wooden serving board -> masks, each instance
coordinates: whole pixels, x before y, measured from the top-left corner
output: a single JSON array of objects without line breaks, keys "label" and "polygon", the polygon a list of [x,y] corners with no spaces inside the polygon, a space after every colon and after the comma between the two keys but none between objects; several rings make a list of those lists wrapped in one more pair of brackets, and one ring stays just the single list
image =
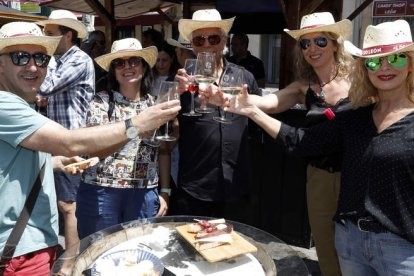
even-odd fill
[{"label": "wooden serving board", "polygon": [[230,244],[226,244],[213,248],[200,251],[196,248],[195,243],[195,234],[187,232],[189,225],[185,224],[186,225],[178,226],[176,228],[177,232],[188,241],[193,248],[199,253],[209,262],[216,262],[225,260],[229,259],[245,254],[250,253],[257,252],[257,248],[233,230],[232,235],[233,242]]}]

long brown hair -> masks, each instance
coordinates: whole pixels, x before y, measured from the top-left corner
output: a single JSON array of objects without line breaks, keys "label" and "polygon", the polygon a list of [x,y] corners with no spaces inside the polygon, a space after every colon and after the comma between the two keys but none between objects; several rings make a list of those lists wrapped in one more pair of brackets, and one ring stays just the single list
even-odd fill
[{"label": "long brown hair", "polygon": [[[334,53],[334,57],[336,64],[336,70],[338,70],[338,77],[345,77],[349,75],[351,71],[351,67],[353,62],[353,58],[349,53],[345,51],[343,44],[344,40],[342,36],[339,36],[333,33],[327,32],[323,32],[324,35],[334,43],[337,49]],[[297,42],[294,50],[296,59],[295,61],[296,73],[296,79],[301,80],[311,81],[317,84],[319,80],[315,71],[311,65],[304,59],[303,51]]]}]

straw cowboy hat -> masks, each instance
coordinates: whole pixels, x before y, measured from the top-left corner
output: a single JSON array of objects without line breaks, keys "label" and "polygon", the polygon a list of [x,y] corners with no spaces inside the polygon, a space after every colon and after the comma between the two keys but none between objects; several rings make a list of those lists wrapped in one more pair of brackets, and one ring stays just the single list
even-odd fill
[{"label": "straw cowboy hat", "polygon": [[301,36],[308,33],[319,32],[328,32],[336,34],[345,38],[348,38],[352,33],[352,24],[350,20],[346,19],[336,22],[330,12],[322,12],[318,13],[315,13],[303,16],[301,20],[300,29],[298,30],[294,30],[284,29],[284,31],[295,39],[299,40]]},{"label": "straw cowboy hat", "polygon": [[143,48],[141,44],[137,39],[133,38],[124,38],[126,39],[117,40],[113,42],[110,53],[95,58],[95,60],[99,66],[101,66],[104,70],[109,71],[110,65],[114,59],[132,56],[142,57],[149,65],[151,68],[155,65],[158,54],[157,48],[154,46]]},{"label": "straw cowboy hat", "polygon": [[410,51],[414,51],[414,44],[412,38],[410,26],[406,20],[397,20],[392,22],[387,22],[376,25],[369,25],[366,29],[364,37],[362,49],[358,48],[349,41],[345,41],[344,45],[346,50],[353,55],[360,57],[366,58],[387,56],[391,54]]},{"label": "straw cowboy hat", "polygon": [[45,36],[41,30],[37,25],[33,23],[23,22],[13,22],[3,25],[0,29],[0,51],[9,46],[26,44],[42,46],[46,49],[47,54],[51,56],[55,51],[60,41],[61,37],[53,37]]},{"label": "straw cowboy hat", "polygon": [[215,9],[205,9],[203,10],[199,10],[193,13],[192,19],[180,19],[178,26],[179,32],[182,36],[185,41],[190,41],[190,39],[192,32],[198,29],[205,28],[220,28],[227,34],[230,30],[233,24],[235,17],[227,19],[222,19],[220,13]]},{"label": "straw cowboy hat", "polygon": [[191,50],[193,50],[191,43],[188,43],[190,42],[184,40],[180,34],[178,40],[173,39],[171,38],[167,39],[167,43],[175,47]]},{"label": "straw cowboy hat", "polygon": [[57,25],[64,26],[73,30],[77,31],[78,35],[78,38],[85,38],[88,34],[86,26],[80,21],[77,19],[76,15],[69,11],[65,10],[56,10],[52,11],[48,19],[46,20],[34,22],[40,26],[44,26],[48,24],[52,24]]}]

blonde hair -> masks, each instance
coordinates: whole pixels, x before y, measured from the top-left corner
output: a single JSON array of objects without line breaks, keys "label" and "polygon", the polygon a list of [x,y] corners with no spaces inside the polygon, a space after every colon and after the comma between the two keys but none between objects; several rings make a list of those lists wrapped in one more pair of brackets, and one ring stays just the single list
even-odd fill
[{"label": "blonde hair", "polygon": [[[346,52],[343,44],[344,40],[342,36],[339,36],[333,33],[327,32],[322,32],[328,39],[332,40],[335,45],[337,49],[334,53],[334,57],[336,64],[336,70],[338,70],[338,77],[347,77],[351,71],[351,67],[353,63],[353,57],[347,52]],[[303,55],[303,51],[297,42],[295,49],[295,55],[296,59],[295,63],[296,69],[296,79],[311,81],[317,84],[319,80],[315,71],[311,65],[306,61]]]},{"label": "blonde hair", "polygon": [[[354,108],[362,107],[378,102],[378,90],[374,87],[369,79],[367,70],[365,66],[365,58],[359,58],[355,60],[352,72],[350,75],[351,86],[349,92],[349,98],[351,101]],[[409,71],[406,80],[406,85],[408,89],[408,97],[410,101],[414,103],[414,78],[413,74],[414,70],[414,51],[402,53],[408,57],[408,61]]]}]

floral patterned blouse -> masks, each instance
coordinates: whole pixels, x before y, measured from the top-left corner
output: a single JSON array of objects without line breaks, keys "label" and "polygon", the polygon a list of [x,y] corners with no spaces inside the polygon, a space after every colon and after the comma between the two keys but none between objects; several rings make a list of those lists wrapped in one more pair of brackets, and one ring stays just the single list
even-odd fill
[{"label": "floral patterned blouse", "polygon": [[[97,165],[90,168],[83,173],[83,180],[85,183],[108,187],[119,188],[153,188],[158,186],[159,177],[158,154],[158,147],[149,145],[142,140],[135,138],[111,155],[101,160]],[[153,105],[155,101],[153,97],[148,94],[142,97],[139,101],[135,102],[131,101],[118,92],[114,92],[114,99],[115,103],[110,122],[108,118],[109,100],[108,92],[103,92],[97,93],[91,103],[87,114],[86,125],[91,126],[102,125],[125,120],[134,116],[148,107]]]}]

